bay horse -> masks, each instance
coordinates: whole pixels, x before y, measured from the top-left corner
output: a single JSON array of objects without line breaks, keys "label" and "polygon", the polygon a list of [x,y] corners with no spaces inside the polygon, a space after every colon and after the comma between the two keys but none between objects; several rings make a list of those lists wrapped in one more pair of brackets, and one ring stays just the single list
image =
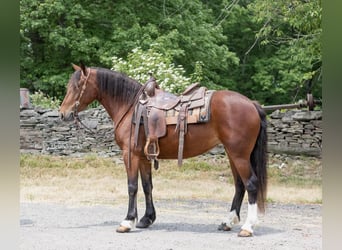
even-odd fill
[{"label": "bay horse", "polygon": [[[234,179],[235,191],[230,211],[227,217],[217,229],[227,231],[240,221],[240,209],[246,190],[248,195],[247,217],[237,236],[245,237],[252,236],[254,226],[258,221],[258,212],[265,212],[267,184],[267,137],[266,130],[267,124],[265,112],[258,103],[237,92],[225,90],[218,90],[213,93],[210,103],[210,119],[207,123],[195,124],[189,124],[185,137],[183,154],[184,158],[193,157],[204,153],[219,144],[223,144],[228,158]],[[146,140],[143,125],[132,125],[132,116],[134,112],[133,102],[143,85],[122,73],[102,68],[72,65],[74,70],[68,82],[66,94],[59,110],[60,118],[66,122],[78,118],[78,112],[85,110],[87,106],[95,100],[101,103],[113,121],[115,139],[122,152],[127,174],[128,190],[128,210],[127,215],[117,228],[116,232],[128,232],[134,228],[146,228],[154,223],[156,216],[152,195],[152,172],[151,163],[144,154],[144,144]],[[168,125],[166,135],[159,140],[160,153],[159,159],[177,159],[178,137],[174,135],[175,125]],[[146,206],[144,215],[138,223],[137,202],[138,179],[140,173]],[[133,140],[130,135],[135,126],[140,126],[138,145],[134,145]]]}]

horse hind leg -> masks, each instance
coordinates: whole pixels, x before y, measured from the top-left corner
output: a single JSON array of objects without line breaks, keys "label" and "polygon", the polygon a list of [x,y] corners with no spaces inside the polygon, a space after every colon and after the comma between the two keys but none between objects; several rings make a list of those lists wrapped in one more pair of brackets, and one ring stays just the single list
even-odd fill
[{"label": "horse hind leg", "polygon": [[259,133],[256,142],[252,151],[251,152],[250,157],[246,158],[246,154],[239,154],[245,157],[234,160],[234,162],[238,168],[237,169],[245,185],[246,189],[248,193],[248,209],[247,218],[245,222],[240,231],[239,236],[246,237],[253,235],[253,226],[258,223],[258,216],[257,218],[258,208],[263,213],[265,209],[265,202],[267,187],[267,136],[266,127],[267,129],[266,115],[260,107],[256,106],[258,110],[261,121],[260,125],[261,125]]},{"label": "horse hind leg", "polygon": [[258,220],[257,213],[257,187],[258,183],[257,178],[251,167],[249,157],[246,157],[234,155],[231,154],[229,158],[231,163],[231,167],[234,178],[235,184],[235,193],[233,201],[226,225],[227,225],[227,229],[230,228],[240,220],[240,210],[242,202],[244,197],[245,191],[247,191],[248,197],[248,206],[247,217],[238,235],[238,236],[243,237],[248,237],[253,235],[253,227],[257,224]]},{"label": "horse hind leg", "polygon": [[228,216],[228,220],[223,221],[217,230],[229,231],[231,230],[233,226],[239,223],[240,219],[240,212],[241,206],[245,193],[246,190],[244,185],[235,167],[233,162],[230,159],[230,164],[234,179],[235,188],[235,192],[233,200],[230,211]]},{"label": "horse hind leg", "polygon": [[238,236],[243,237],[248,237],[253,235],[253,228],[258,222],[258,217],[257,196],[257,179],[255,175],[253,174],[247,181],[246,187],[248,194],[248,204],[247,217],[245,222],[241,228],[241,230],[238,235]]},{"label": "horse hind leg", "polygon": [[238,236],[243,237],[248,237],[253,235],[253,227],[258,223],[257,206],[257,199],[258,191],[257,187],[258,183],[257,177],[251,167],[249,159],[240,158],[233,160],[237,167],[237,171],[241,179],[248,194],[248,204],[247,217],[238,235]]}]

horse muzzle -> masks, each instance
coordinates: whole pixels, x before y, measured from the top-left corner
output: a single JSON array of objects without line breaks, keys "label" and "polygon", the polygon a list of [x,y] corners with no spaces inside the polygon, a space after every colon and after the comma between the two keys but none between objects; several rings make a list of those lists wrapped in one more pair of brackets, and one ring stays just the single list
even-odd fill
[{"label": "horse muzzle", "polygon": [[72,111],[68,112],[59,112],[59,116],[62,121],[73,121],[74,119],[74,112]]}]

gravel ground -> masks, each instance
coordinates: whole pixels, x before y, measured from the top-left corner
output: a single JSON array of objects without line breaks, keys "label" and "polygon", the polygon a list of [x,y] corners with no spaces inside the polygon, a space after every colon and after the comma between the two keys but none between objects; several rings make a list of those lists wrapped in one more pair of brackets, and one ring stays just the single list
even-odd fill
[{"label": "gravel ground", "polygon": [[[149,229],[138,229],[126,234],[119,234],[114,231],[126,214],[127,208],[125,204],[103,205],[74,205],[43,203],[21,203],[20,224],[20,249],[33,250],[82,250],[89,249],[93,250],[120,249],[131,250],[147,249],[151,250],[206,249],[287,249],[291,250],[300,249],[322,249],[322,205],[273,204],[269,204],[265,215],[259,217],[260,223],[255,229],[254,237],[246,238],[237,237],[239,226],[228,232],[217,231],[217,227],[227,215],[230,204],[216,201],[195,201],[164,200],[155,202],[157,214],[157,220]],[[246,204],[244,204],[241,211],[242,221],[246,218]],[[144,204],[138,203],[139,215],[143,215]]]}]

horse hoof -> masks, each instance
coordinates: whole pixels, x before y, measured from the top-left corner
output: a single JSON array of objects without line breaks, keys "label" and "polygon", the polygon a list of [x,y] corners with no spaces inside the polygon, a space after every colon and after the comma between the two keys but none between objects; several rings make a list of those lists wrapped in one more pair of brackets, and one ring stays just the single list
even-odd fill
[{"label": "horse hoof", "polygon": [[228,224],[224,223],[220,223],[222,224],[218,226],[218,230],[223,231],[230,231],[231,229],[232,228],[226,225]]},{"label": "horse hoof", "polygon": [[121,226],[119,226],[116,230],[116,232],[121,233],[126,233],[130,231],[132,229],[127,227]]},{"label": "horse hoof", "polygon": [[153,222],[151,219],[146,219],[148,220],[143,221],[145,220],[140,220],[136,226],[138,228],[147,228],[154,223]]},{"label": "horse hoof", "polygon": [[250,232],[246,230],[241,230],[238,235],[240,237],[250,237],[254,235]]}]

